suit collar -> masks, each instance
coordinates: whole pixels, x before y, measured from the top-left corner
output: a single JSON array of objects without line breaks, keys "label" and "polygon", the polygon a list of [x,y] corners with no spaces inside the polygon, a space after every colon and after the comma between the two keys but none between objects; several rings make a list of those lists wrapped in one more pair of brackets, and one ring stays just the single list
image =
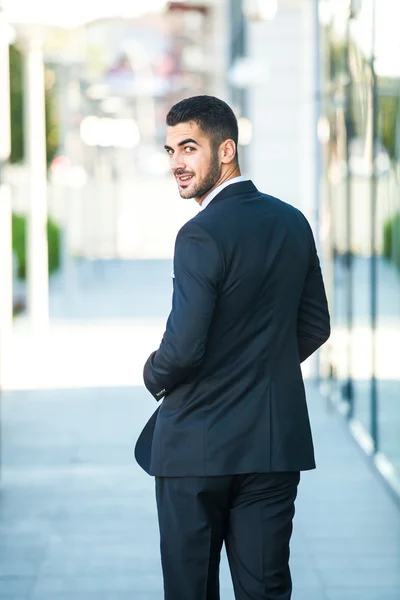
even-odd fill
[{"label": "suit collar", "polygon": [[[254,183],[250,180],[234,183],[226,187],[219,192],[213,199],[209,206],[213,205],[217,202],[226,198],[229,197],[245,194],[250,194],[258,191]],[[204,210],[208,210],[207,206]]]},{"label": "suit collar", "polygon": [[226,187],[235,183],[245,181],[244,177],[241,175],[234,178],[228,180],[218,186],[206,195],[202,202],[200,206],[200,210],[204,210],[217,195],[221,191]]}]

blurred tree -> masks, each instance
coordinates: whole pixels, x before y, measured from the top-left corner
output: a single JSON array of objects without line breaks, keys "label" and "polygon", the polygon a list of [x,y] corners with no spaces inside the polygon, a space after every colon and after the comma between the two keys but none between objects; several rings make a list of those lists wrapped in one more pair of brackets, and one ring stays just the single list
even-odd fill
[{"label": "blurred tree", "polygon": [[397,146],[399,142],[396,140],[397,128],[397,121],[400,117],[400,96],[390,95],[381,95],[378,102],[379,110],[379,130],[382,143],[392,161],[396,161]]},{"label": "blurred tree", "polygon": [[11,105],[11,151],[10,162],[14,163],[23,161],[24,156],[24,142],[23,119],[23,67],[21,54],[15,46],[16,45],[10,45],[10,83]]},{"label": "blurred tree", "polygon": [[347,44],[343,41],[333,41],[333,39],[330,43],[329,52],[329,77],[330,81],[335,81],[341,78],[346,73],[347,69],[347,57],[348,49]]},{"label": "blurred tree", "polygon": [[[10,45],[10,82],[11,104],[11,150],[10,163],[16,163],[24,161],[24,118],[23,95],[23,57],[21,53],[15,45]],[[55,115],[55,111],[53,90],[54,78],[50,77],[46,77],[46,120],[47,138],[46,142],[47,156],[47,163],[50,164],[56,154],[58,146],[58,127]]]},{"label": "blurred tree", "polygon": [[[378,132],[381,142],[394,166],[399,158],[398,154],[400,145],[400,140],[396,138],[399,134],[399,129],[398,122],[400,118],[400,99],[398,83],[393,81],[381,79],[380,84],[381,89],[378,98]],[[385,222],[383,233],[383,255],[400,269],[400,211]],[[392,91],[392,93],[385,92],[385,88]]]},{"label": "blurred tree", "polygon": [[391,261],[400,269],[400,213],[396,213],[392,218],[388,219],[384,225],[383,238],[383,253],[384,257]]}]

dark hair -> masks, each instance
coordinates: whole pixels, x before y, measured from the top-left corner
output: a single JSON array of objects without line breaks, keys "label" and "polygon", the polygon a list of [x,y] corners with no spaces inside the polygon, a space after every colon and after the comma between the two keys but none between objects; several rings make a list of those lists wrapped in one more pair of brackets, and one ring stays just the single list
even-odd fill
[{"label": "dark hair", "polygon": [[[203,95],[198,95],[184,99],[174,105],[167,114],[166,120],[167,126],[175,126],[181,123],[186,123],[192,121],[198,125],[204,134],[208,136],[214,149],[218,148],[221,143],[228,139],[232,139],[235,143],[237,149],[238,143],[238,125],[236,117],[233,111],[229,105],[223,101],[213,96]],[[236,160],[237,158],[237,150],[236,151]]]}]

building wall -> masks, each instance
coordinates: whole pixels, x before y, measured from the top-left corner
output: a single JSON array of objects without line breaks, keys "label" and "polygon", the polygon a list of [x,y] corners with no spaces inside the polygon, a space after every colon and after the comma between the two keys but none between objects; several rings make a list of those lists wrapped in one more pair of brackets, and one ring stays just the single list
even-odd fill
[{"label": "building wall", "polygon": [[230,41],[229,30],[229,24],[230,4],[229,0],[216,0],[212,5],[212,15],[210,20],[211,26],[210,30],[211,42],[210,50],[208,54],[209,65],[208,65],[212,80],[209,92],[210,93],[229,102],[229,88],[226,75],[229,67],[229,45]]},{"label": "building wall", "polygon": [[249,115],[253,123],[253,139],[248,151],[248,174],[263,191],[277,196],[301,209],[312,221],[314,198],[314,118],[313,114],[314,58],[313,8],[310,2],[289,4],[281,2],[277,14],[273,20],[264,22],[248,22],[248,54],[257,62],[261,75],[260,80],[249,88]]}]

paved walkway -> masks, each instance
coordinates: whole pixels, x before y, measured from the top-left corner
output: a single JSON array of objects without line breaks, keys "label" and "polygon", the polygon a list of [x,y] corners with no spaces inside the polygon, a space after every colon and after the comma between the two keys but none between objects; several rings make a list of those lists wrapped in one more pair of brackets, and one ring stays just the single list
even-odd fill
[{"label": "paved walkway", "polygon": [[[78,386],[71,375],[68,388],[60,389],[6,391],[2,397],[3,433],[3,461],[0,497],[0,600],[163,600],[153,481],[138,468],[132,457],[133,444],[143,424],[155,407],[155,402],[139,383],[104,387]],[[400,512],[367,463],[361,452],[351,439],[340,417],[327,411],[325,401],[310,384],[308,393],[318,464],[318,470],[303,474],[297,504],[291,559],[294,588],[293,600],[400,600]],[[139,337],[132,326],[132,361],[142,360],[143,346],[149,316],[161,319],[170,299],[167,292],[160,307],[143,315]],[[226,560],[223,556],[221,576],[222,600],[234,600]],[[95,341],[109,357],[119,349],[110,345],[110,338],[104,329]],[[125,359],[130,346],[126,343],[123,350]],[[123,317],[141,318],[140,312]],[[84,362],[93,362],[89,353]],[[70,367],[64,362],[64,371]]]},{"label": "paved walkway", "polygon": [[[3,397],[3,468],[0,501],[0,599],[14,600],[162,600],[162,589],[153,483],[132,461],[132,446],[142,424],[155,405],[143,388],[118,388],[25,392],[8,392]],[[313,388],[309,388],[309,399],[318,458],[318,470],[303,475],[298,501],[292,548],[292,567],[295,593],[292,600],[398,600],[400,596],[400,513],[367,465],[360,451],[351,440],[339,417],[327,413],[324,401]],[[222,570],[222,600],[234,599],[225,560]]]}]

